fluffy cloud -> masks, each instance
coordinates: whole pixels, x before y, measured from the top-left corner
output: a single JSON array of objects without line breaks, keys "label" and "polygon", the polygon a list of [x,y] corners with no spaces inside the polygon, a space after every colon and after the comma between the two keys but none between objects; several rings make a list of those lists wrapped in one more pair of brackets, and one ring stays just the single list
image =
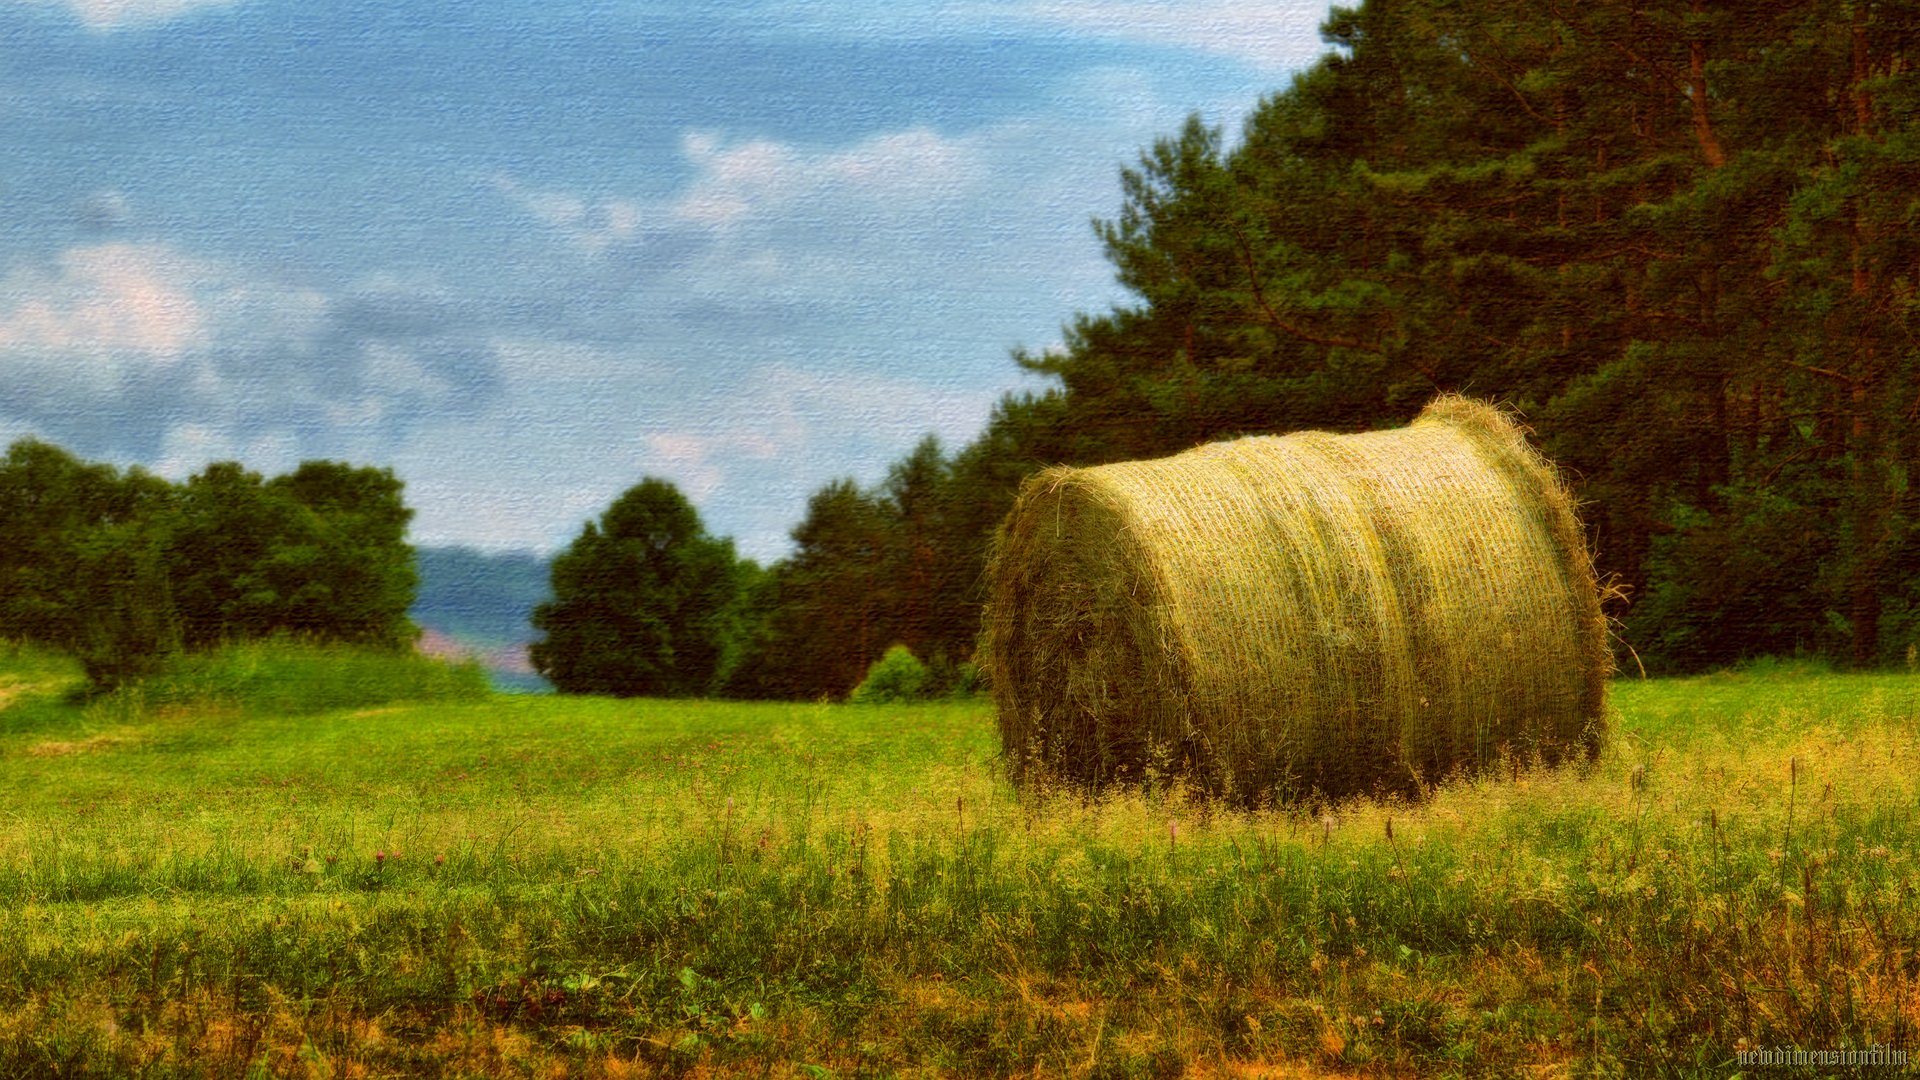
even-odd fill
[{"label": "fluffy cloud", "polygon": [[198,10],[231,6],[241,0],[25,0],[40,5],[57,4],[68,8],[92,29],[111,30],[165,22]]},{"label": "fluffy cloud", "polygon": [[205,314],[186,284],[194,278],[197,268],[166,248],[152,245],[105,244],[70,248],[59,255],[52,266],[19,266],[0,283],[0,353],[62,352],[75,354],[102,373],[108,373],[125,356],[166,363],[206,339]]},{"label": "fluffy cloud", "polygon": [[194,456],[256,455],[296,447],[322,452],[348,437],[367,448],[401,437],[416,417],[431,410],[461,414],[493,390],[496,358],[451,302],[428,291],[368,287],[335,297],[215,260],[190,257],[164,245],[113,243],[77,246],[0,271],[0,423],[36,431],[85,453],[152,460],[182,467]]},{"label": "fluffy cloud", "polygon": [[578,195],[532,189],[505,175],[494,178],[495,187],[525,208],[535,219],[556,232],[585,254],[596,255],[613,245],[633,239],[642,221],[641,208],[633,201],[614,198],[591,200]]},{"label": "fluffy cloud", "polygon": [[[551,240],[547,278],[567,281],[577,315],[499,342],[504,390],[493,410],[473,423],[497,435],[486,449],[464,448],[452,427],[409,449],[424,463],[414,486],[423,541],[467,539],[479,528],[508,543],[555,547],[626,486],[651,473],[672,480],[695,499],[710,527],[763,560],[780,556],[813,491],[847,474],[869,484],[928,432],[954,450],[978,433],[999,394],[1027,379],[1005,358],[1008,347],[1056,337],[1061,320],[1113,293],[1110,271],[1086,222],[1089,209],[1114,205],[1118,192],[1108,124],[1152,130],[1180,115],[1141,92],[1137,110],[1113,110],[1110,85],[1075,83],[1066,89],[1097,123],[1068,132],[1027,117],[952,134],[911,127],[828,147],[702,131],[684,133],[679,152],[687,177],[671,195],[632,202],[639,225],[628,235],[592,246],[567,233],[612,198],[524,181],[498,185]],[[479,477],[485,460],[486,505],[546,507],[525,521],[476,513],[425,475],[455,467]]]},{"label": "fluffy cloud", "polygon": [[710,226],[729,226],[754,217],[801,213],[829,202],[859,202],[871,213],[895,217],[923,212],[929,207],[959,201],[978,190],[986,169],[978,142],[950,139],[923,128],[874,136],[845,149],[810,153],[783,143],[763,139],[730,144],[713,132],[690,132],[683,139],[683,154],[696,176],[670,210],[675,218]]}]

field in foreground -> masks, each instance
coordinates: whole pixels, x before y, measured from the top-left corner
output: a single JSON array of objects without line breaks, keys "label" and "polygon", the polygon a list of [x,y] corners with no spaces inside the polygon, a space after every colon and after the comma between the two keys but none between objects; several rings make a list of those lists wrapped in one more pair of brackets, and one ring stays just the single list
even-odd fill
[{"label": "field in foreground", "polygon": [[1215,813],[1165,791],[1104,800],[1017,799],[998,776],[989,704],[904,707],[640,702],[514,696],[276,717],[231,707],[66,705],[62,664],[0,648],[0,1076],[192,1076],[1061,1075],[1727,1075],[1741,1049],[1920,1048],[1920,904],[1915,895],[1920,785],[1920,678],[1774,671],[1615,685],[1616,731],[1603,761],[1587,772],[1516,769],[1447,788],[1419,807],[1355,804],[1320,813]]}]

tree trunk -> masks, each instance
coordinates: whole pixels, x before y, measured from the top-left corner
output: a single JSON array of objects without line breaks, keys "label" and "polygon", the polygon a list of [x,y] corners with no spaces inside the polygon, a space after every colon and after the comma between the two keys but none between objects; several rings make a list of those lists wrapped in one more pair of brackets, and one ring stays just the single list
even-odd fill
[{"label": "tree trunk", "polygon": [[[1718,169],[1726,163],[1726,155],[1714,129],[1709,108],[1706,69],[1706,41],[1695,36],[1688,41],[1689,66],[1687,87],[1696,139],[1704,159],[1710,167]],[[1705,0],[1692,0],[1691,9],[1696,18],[1703,13]]]}]

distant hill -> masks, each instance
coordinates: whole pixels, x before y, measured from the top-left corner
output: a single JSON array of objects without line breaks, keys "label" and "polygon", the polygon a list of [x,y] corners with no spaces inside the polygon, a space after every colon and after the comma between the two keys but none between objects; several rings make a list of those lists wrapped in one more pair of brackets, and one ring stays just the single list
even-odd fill
[{"label": "distant hill", "polygon": [[498,686],[513,689],[546,689],[545,681],[534,674],[526,656],[526,646],[539,637],[529,620],[533,607],[549,598],[548,562],[543,557],[527,552],[487,553],[459,547],[422,547],[415,549],[420,586],[409,615],[426,631],[421,644],[423,650],[438,655],[473,656],[488,668]]}]

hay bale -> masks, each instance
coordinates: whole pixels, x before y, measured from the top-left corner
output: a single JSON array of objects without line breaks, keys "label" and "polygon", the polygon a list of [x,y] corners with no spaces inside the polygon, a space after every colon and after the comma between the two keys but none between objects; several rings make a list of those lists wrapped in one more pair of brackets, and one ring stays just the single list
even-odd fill
[{"label": "hay bale", "polygon": [[1041,773],[1086,786],[1178,774],[1203,790],[1245,802],[1383,791],[1404,792],[1511,752],[1554,760],[1599,750],[1610,657],[1591,564],[1567,489],[1514,423],[1492,406],[1444,395],[1404,429],[1343,435],[1312,432],[1220,442],[1164,459],[1046,470],[1026,482],[996,544],[980,654],[998,709],[1004,752],[1017,780]]}]

